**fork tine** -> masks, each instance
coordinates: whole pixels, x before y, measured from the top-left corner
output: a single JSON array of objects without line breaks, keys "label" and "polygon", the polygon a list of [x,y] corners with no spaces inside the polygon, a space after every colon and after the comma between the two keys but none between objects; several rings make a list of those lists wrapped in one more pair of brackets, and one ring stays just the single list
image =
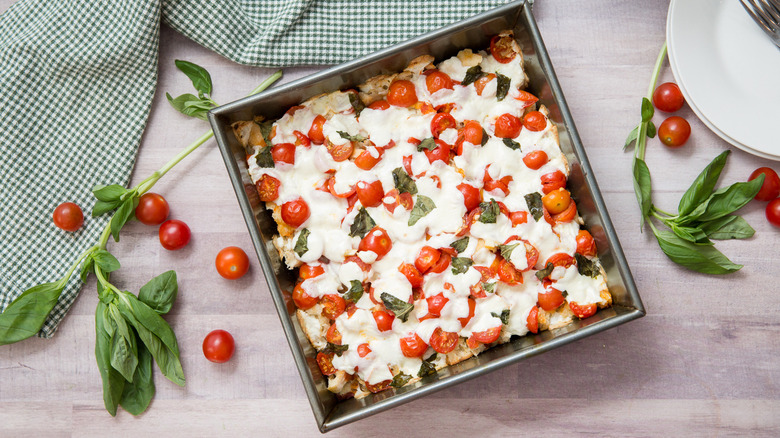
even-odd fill
[{"label": "fork tine", "polygon": [[769,4],[773,7],[776,12],[780,13],[780,0],[768,0]]},{"label": "fork tine", "polygon": [[763,17],[758,15],[754,10],[754,6],[752,4],[752,0],[740,0],[740,2],[744,8],[755,22],[761,27],[761,29],[770,34],[773,33],[771,29],[768,24]]},{"label": "fork tine", "polygon": [[772,17],[772,21],[776,27],[777,26],[780,25],[780,11],[777,10],[774,5],[766,0],[761,0],[764,5],[764,11]]}]

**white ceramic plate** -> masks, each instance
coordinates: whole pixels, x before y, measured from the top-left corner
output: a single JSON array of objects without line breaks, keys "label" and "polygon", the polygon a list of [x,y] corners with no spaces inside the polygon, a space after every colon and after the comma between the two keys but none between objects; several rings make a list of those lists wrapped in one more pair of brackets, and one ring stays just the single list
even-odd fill
[{"label": "white ceramic plate", "polygon": [[780,88],[780,51],[758,27],[744,10],[738,0],[671,0],[667,22],[667,42],[671,69],[690,107],[710,129],[726,141],[752,154],[780,161]]}]

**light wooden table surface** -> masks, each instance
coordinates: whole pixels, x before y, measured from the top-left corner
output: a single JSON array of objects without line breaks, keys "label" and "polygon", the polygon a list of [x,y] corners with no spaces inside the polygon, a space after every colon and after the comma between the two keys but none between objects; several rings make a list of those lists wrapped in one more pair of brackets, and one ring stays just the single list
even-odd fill
[{"label": "light wooden table surface", "polygon": [[[644,318],[339,429],[328,436],[473,436],[564,435],[671,436],[780,435],[780,318],[778,314],[778,247],[780,232],[764,220],[763,204],[751,203],[741,213],[757,229],[754,238],[717,244],[733,261],[746,265],[739,273],[724,277],[702,276],[677,267],[664,256],[650,233],[640,234],[630,171],[631,154],[621,152],[625,137],[638,120],[638,107],[664,36],[668,1],[538,1],[533,9],[649,314]],[[136,418],[122,411],[114,419],[103,408],[100,377],[94,360],[94,312],[97,300],[94,281],[89,281],[53,340],[32,339],[0,349],[0,436],[315,436],[319,434],[257,261],[245,278],[233,282],[222,279],[214,269],[214,256],[223,246],[238,245],[251,254],[251,243],[219,152],[212,140],[167,175],[153,190],[167,196],[174,217],[186,221],[194,234],[187,249],[170,253],[159,246],[156,229],[132,222],[124,231],[121,243],[110,246],[124,266],[113,278],[119,286],[135,291],[151,277],[171,268],[179,273],[180,294],[169,320],[179,337],[187,386],[180,389],[156,373],[157,394],[148,412]],[[190,83],[173,67],[173,59],[188,59],[209,69],[215,82],[214,99],[224,103],[243,96],[273,70],[237,66],[163,26],[158,91],[132,179],[134,185],[210,127],[171,110],[163,94],[190,92]],[[689,143],[680,150],[668,150],[656,140],[649,141],[647,159],[653,175],[655,202],[671,209],[696,175],[717,154],[730,146],[711,133],[686,107],[682,112],[694,129]],[[237,341],[237,353],[228,364],[213,364],[204,359],[200,345],[206,333],[219,327],[230,331]],[[768,165],[780,170],[780,165],[735,149],[721,179],[727,183],[746,179],[753,169]],[[284,82],[316,69],[286,68]],[[667,66],[661,79],[673,80]]]}]

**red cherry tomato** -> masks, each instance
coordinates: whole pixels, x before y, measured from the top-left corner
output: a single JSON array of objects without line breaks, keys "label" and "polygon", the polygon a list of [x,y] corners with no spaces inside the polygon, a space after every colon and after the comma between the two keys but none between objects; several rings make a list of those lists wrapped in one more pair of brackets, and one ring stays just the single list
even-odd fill
[{"label": "red cherry tomato", "polygon": [[547,120],[545,116],[541,112],[537,111],[531,111],[523,116],[523,126],[528,130],[537,132],[544,130],[547,125]]},{"label": "red cherry tomato", "polygon": [[334,176],[328,179],[327,184],[328,191],[334,196],[338,198],[348,198],[354,194],[355,194],[356,190],[355,186],[351,186],[346,192],[342,193],[337,192],[335,185],[336,181]]},{"label": "red cherry tomato", "polygon": [[377,325],[378,331],[383,332],[391,330],[395,316],[387,311],[381,310],[374,310],[372,314]]},{"label": "red cherry tomato", "polygon": [[596,256],[596,247],[595,242],[591,234],[586,230],[580,230],[577,235],[576,238],[577,247],[576,252],[584,256],[591,257]]},{"label": "red cherry tomato", "polygon": [[296,138],[295,143],[296,146],[303,146],[305,147],[310,146],[311,141],[308,137],[301,132],[297,130],[294,130],[293,133],[294,134]]},{"label": "red cherry tomato", "polygon": [[561,213],[567,209],[571,203],[571,196],[569,191],[563,188],[559,188],[544,195],[542,199],[544,207],[553,215]]},{"label": "red cherry tomato", "polygon": [[554,190],[565,187],[566,183],[566,177],[559,169],[554,172],[546,174],[541,177],[542,189],[544,194],[547,194]]},{"label": "red cherry tomato", "polygon": [[441,273],[445,271],[449,267],[451,262],[451,258],[452,258],[450,254],[442,251],[441,255],[436,263],[430,268],[429,272],[434,273]]},{"label": "red cherry tomato", "polygon": [[308,137],[312,143],[319,145],[324,143],[325,139],[323,132],[323,126],[326,121],[325,117],[321,115],[317,115],[313,121],[308,133]]},{"label": "red cherry tomato", "polygon": [[451,332],[445,332],[439,327],[437,327],[431,336],[429,343],[432,348],[437,352],[441,354],[447,354],[453,351],[457,345],[459,337],[457,333]]},{"label": "red cherry tomato", "polygon": [[576,204],[572,199],[564,211],[560,213],[556,214],[552,216],[554,223],[564,223],[569,222],[575,218],[577,213]]},{"label": "red cherry tomato", "polygon": [[538,303],[541,308],[546,311],[552,311],[558,308],[564,302],[564,298],[561,291],[550,287],[543,293],[538,293]]},{"label": "red cherry tomato", "polygon": [[377,254],[377,260],[379,260],[385,256],[392,248],[392,242],[386,231],[380,227],[376,226],[370,231],[369,231],[361,241],[358,249],[361,251],[372,251]]},{"label": "red cherry tomato", "polygon": [[764,181],[761,188],[755,197],[756,200],[763,201],[770,201],[780,196],[780,178],[776,172],[772,169],[767,167],[761,167],[752,172],[749,178],[749,182],[753,180],[763,173],[765,176]]},{"label": "red cherry tomato", "polygon": [[[407,210],[411,210],[413,207],[413,199],[411,194],[407,192],[399,193],[397,189],[393,188],[385,194],[385,195],[382,199],[383,204],[388,211],[392,214],[399,205]],[[391,199],[388,203],[387,199]]]},{"label": "red cherry tomato", "polygon": [[291,143],[281,143],[273,146],[271,152],[274,163],[280,163],[294,164],[295,158],[295,145]]},{"label": "red cherry tomato", "polygon": [[354,145],[352,141],[347,141],[341,144],[335,144],[331,142],[329,138],[325,138],[324,144],[326,148],[336,162],[342,162],[347,160],[352,154],[354,150]]},{"label": "red cherry tomato", "polygon": [[364,150],[355,158],[354,163],[357,167],[363,170],[369,170],[373,168],[381,159],[384,152],[382,149],[377,149],[378,153],[376,157],[369,152],[368,150]]},{"label": "red cherry tomato", "polygon": [[334,320],[345,311],[346,307],[346,301],[340,296],[336,294],[326,294],[320,299],[320,303],[322,306],[322,315],[331,320]]},{"label": "red cherry tomato", "polygon": [[502,36],[496,35],[491,39],[490,46],[490,51],[493,57],[500,63],[509,63],[516,57],[516,53],[513,49],[512,40],[512,36]]},{"label": "red cherry tomato", "polygon": [[514,267],[514,265],[509,261],[505,259],[501,258],[499,262],[497,273],[500,280],[505,283],[511,285],[522,283],[523,281],[522,273]]},{"label": "red cherry tomato", "polygon": [[357,350],[359,357],[363,358],[367,355],[372,352],[372,351],[367,343],[363,343],[363,344],[358,345]]},{"label": "red cherry tomato", "polygon": [[513,226],[516,226],[525,223],[527,223],[528,217],[528,212],[522,211],[518,211],[516,212],[511,212],[509,216],[511,222]]},{"label": "red cherry tomato", "polygon": [[445,73],[439,70],[435,70],[426,74],[426,86],[430,94],[432,94],[442,89],[453,89],[453,82],[451,78]]},{"label": "red cherry tomato", "polygon": [[453,116],[447,113],[437,113],[433,118],[430,126],[433,137],[438,138],[441,133],[447,129],[456,128],[456,122]]},{"label": "red cherry tomato", "polygon": [[676,116],[672,116],[663,121],[658,129],[658,137],[664,145],[674,148],[684,145],[687,141],[691,133],[691,129],[689,124],[684,118]]},{"label": "red cherry tomato", "polygon": [[370,183],[363,181],[359,181],[356,185],[356,190],[358,199],[364,207],[375,207],[381,204],[384,197],[384,190],[380,180],[377,180]]},{"label": "red cherry tomato", "polygon": [[278,197],[278,192],[281,185],[280,180],[267,174],[263,174],[256,184],[256,187],[261,201],[266,202],[274,202]]},{"label": "red cherry tomato", "polygon": [[331,343],[335,345],[342,345],[342,334],[338,331],[336,323],[332,323],[326,333],[326,340]]},{"label": "red cherry tomato", "polygon": [[474,86],[477,94],[481,96],[485,88],[490,82],[496,78],[496,75],[492,73],[488,73],[475,81]]},{"label": "red cherry tomato", "polygon": [[215,262],[218,273],[224,278],[233,280],[238,279],[245,275],[249,268],[249,259],[246,253],[241,248],[232,246],[223,249],[218,253]]},{"label": "red cherry tomato", "polygon": [[400,343],[402,354],[406,357],[414,358],[420,357],[424,354],[428,347],[428,346],[415,332],[409,335],[400,339]]},{"label": "red cherry tomato", "polygon": [[307,203],[301,198],[286,202],[282,205],[281,216],[284,222],[293,227],[297,228],[309,218],[310,214],[310,210]]},{"label": "red cherry tomato", "polygon": [[474,121],[467,121],[462,129],[462,133],[464,140],[474,145],[481,145],[483,138],[483,128],[478,122]]},{"label": "red cherry tomato", "polygon": [[449,163],[450,149],[451,149],[450,145],[438,139],[435,140],[436,147],[432,150],[423,150],[430,163],[433,164],[436,160],[440,160],[446,163]]},{"label": "red cherry tomato", "polygon": [[441,252],[439,250],[429,246],[424,246],[420,251],[415,261],[415,266],[418,270],[420,272],[424,274],[434,266],[438,261],[441,256]]},{"label": "red cherry tomato", "polygon": [[440,293],[426,298],[428,309],[428,313],[436,317],[439,317],[444,306],[449,300],[448,298],[444,297],[442,293]]},{"label": "red cherry tomato", "polygon": [[214,330],[207,335],[203,342],[202,347],[204,355],[209,361],[217,363],[223,363],[229,361],[235,351],[235,343],[234,339],[230,333],[224,330]]},{"label": "red cherry tomato", "polygon": [[459,322],[460,322],[462,327],[465,327],[474,316],[475,314],[476,301],[472,298],[468,298],[469,313],[466,317],[462,318],[458,318]]},{"label": "red cherry tomato", "polygon": [[495,135],[500,138],[514,138],[518,136],[523,126],[519,118],[511,114],[505,113],[497,118],[495,124]]},{"label": "red cherry tomato", "polygon": [[414,265],[406,263],[400,265],[398,269],[408,280],[412,287],[421,287],[423,284],[423,278],[422,274],[418,271]]},{"label": "red cherry tomato", "polygon": [[485,344],[489,344],[497,341],[500,335],[501,331],[501,326],[497,326],[487,330],[479,332],[475,332],[472,334],[472,338],[477,341]]},{"label": "red cherry tomato", "polygon": [[307,310],[316,305],[319,301],[317,297],[313,297],[307,294],[299,282],[294,288],[292,296],[294,302],[297,307],[303,310]]},{"label": "red cherry tomato", "polygon": [[656,88],[652,96],[652,100],[655,107],[659,110],[665,112],[674,112],[682,108],[684,102],[684,98],[678,86],[673,83],[668,82],[660,85]]},{"label": "red cherry tomato", "polygon": [[575,264],[575,259],[568,254],[564,253],[556,253],[551,256],[545,261],[545,267],[547,263],[552,263],[556,267],[562,267],[567,268]]},{"label": "red cherry tomato", "polygon": [[527,321],[527,327],[530,333],[538,333],[538,309],[535,305],[528,314]]},{"label": "red cherry tomato", "polygon": [[767,204],[765,212],[767,220],[773,225],[780,228],[780,198],[776,198]]},{"label": "red cherry tomato", "polygon": [[397,80],[392,82],[389,88],[387,96],[387,101],[390,105],[402,107],[407,107],[413,105],[418,102],[418,98],[416,92],[414,84],[410,81],[406,80]]},{"label": "red cherry tomato", "polygon": [[65,202],[56,207],[53,214],[53,223],[59,228],[66,231],[74,232],[81,228],[83,224],[83,213],[81,209],[77,204],[70,202]]},{"label": "red cherry tomato", "polygon": [[544,151],[540,150],[536,150],[528,153],[523,159],[524,164],[529,168],[533,170],[537,170],[549,161],[548,155]]},{"label": "red cherry tomato", "polygon": [[167,220],[159,227],[159,238],[163,247],[168,250],[177,250],[182,248],[187,245],[191,237],[191,233],[190,229],[183,221],[177,220]]},{"label": "red cherry tomato", "polygon": [[135,214],[137,219],[144,224],[149,225],[158,225],[167,219],[169,212],[169,206],[165,198],[158,194],[154,193],[145,193],[139,198],[139,202],[135,210]]},{"label": "red cherry tomato", "polygon": [[317,265],[303,264],[299,270],[299,277],[303,280],[316,277],[325,273],[323,266]]},{"label": "red cherry tomato", "polygon": [[470,184],[462,183],[455,187],[460,191],[464,198],[464,205],[468,212],[478,207],[481,201],[481,197],[480,190]]},{"label": "red cherry tomato", "polygon": [[522,90],[518,90],[518,95],[514,99],[524,102],[523,108],[533,105],[534,103],[538,101],[538,97],[529,92]]},{"label": "red cherry tomato", "polygon": [[379,110],[385,110],[389,108],[390,104],[385,100],[379,100],[370,104],[369,107],[370,109]]},{"label": "red cherry tomato", "polygon": [[595,304],[580,305],[575,302],[569,302],[569,306],[571,310],[578,318],[583,319],[587,318],[595,314],[597,310],[597,305]]},{"label": "red cherry tomato", "polygon": [[334,355],[334,353],[327,354],[322,352],[318,352],[316,359],[318,365],[321,371],[324,376],[328,376],[336,374],[336,370],[332,363],[332,359]]}]

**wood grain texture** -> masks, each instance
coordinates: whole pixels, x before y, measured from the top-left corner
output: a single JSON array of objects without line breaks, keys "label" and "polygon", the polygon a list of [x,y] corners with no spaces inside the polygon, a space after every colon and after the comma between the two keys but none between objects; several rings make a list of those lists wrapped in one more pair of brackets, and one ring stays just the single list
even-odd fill
[{"label": "wood grain texture", "polygon": [[[600,436],[780,436],[780,360],[780,327],[776,284],[778,231],[765,222],[762,204],[751,203],[742,212],[757,234],[747,241],[718,243],[723,252],[745,269],[727,277],[707,277],[678,268],[661,253],[651,234],[639,232],[639,215],[631,183],[630,154],[621,152],[625,136],[638,121],[639,98],[645,93],[654,60],[664,38],[667,1],[568,1],[536,0],[535,15],[648,312],[647,317],[339,429],[328,436],[415,436],[434,429],[441,436],[591,435]],[[233,283],[218,276],[213,266],[217,251],[233,244],[251,252],[251,244],[221,157],[212,141],[181,163],[154,188],[171,203],[171,216],[186,221],[194,232],[190,246],[173,253],[159,247],[156,228],[133,223],[124,230],[122,241],[110,248],[124,266],[112,277],[119,286],[135,291],[152,276],[173,268],[179,273],[180,296],[168,319],[178,334],[188,386],[174,386],[156,371],[157,394],[148,412],[136,419],[122,410],[114,419],[103,410],[100,378],[94,360],[94,310],[97,302],[94,280],[90,280],[53,340],[34,339],[0,348],[0,436],[246,436],[317,436],[318,432],[257,261],[247,276]],[[223,103],[239,98],[274,70],[237,66],[162,26],[159,85],[133,176],[133,184],[143,179],[210,127],[172,111],[163,95],[167,91],[174,95],[190,91],[190,83],[173,67],[173,59],[186,59],[207,67],[215,82],[214,98]],[[682,112],[694,129],[689,144],[679,150],[667,150],[656,139],[648,143],[647,161],[652,172],[656,204],[672,209],[701,168],[727,146],[686,108]],[[220,327],[235,335],[238,351],[231,362],[219,366],[205,360],[200,349],[203,336]],[[744,180],[755,167],[778,165],[735,149],[722,176],[723,181]],[[286,68],[284,82],[306,74],[317,68]],[[661,80],[674,80],[667,67]],[[1,0],[2,11],[12,2]]]}]

